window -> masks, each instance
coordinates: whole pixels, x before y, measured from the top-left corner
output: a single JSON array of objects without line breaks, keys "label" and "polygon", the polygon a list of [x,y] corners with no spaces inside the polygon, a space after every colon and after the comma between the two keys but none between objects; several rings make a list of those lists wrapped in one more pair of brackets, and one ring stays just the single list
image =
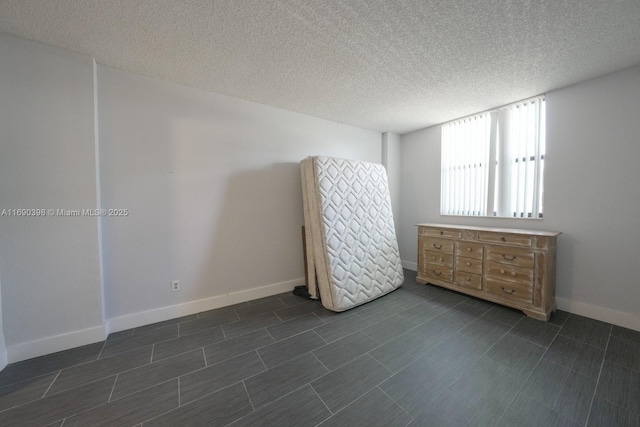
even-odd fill
[{"label": "window", "polygon": [[508,106],[444,124],[442,128],[441,189],[441,215],[492,216],[526,218],[543,218],[543,184],[545,149],[545,97],[537,97]]}]

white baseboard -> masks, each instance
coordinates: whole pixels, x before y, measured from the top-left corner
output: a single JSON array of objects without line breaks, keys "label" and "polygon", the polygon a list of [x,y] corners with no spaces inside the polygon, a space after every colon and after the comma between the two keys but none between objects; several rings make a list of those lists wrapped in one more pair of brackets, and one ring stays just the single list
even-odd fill
[{"label": "white baseboard", "polygon": [[[640,316],[616,310],[577,301],[573,301],[565,298],[555,297],[556,303],[558,309],[586,317],[598,320],[634,330],[640,331]],[[402,262],[403,268],[408,269],[413,271],[417,271],[417,263],[404,260]]]},{"label": "white baseboard", "polygon": [[77,347],[98,342],[105,340],[107,335],[104,326],[99,326],[91,328],[53,336],[12,346],[6,347],[6,358],[8,363],[13,363],[24,360]]},{"label": "white baseboard", "polygon": [[555,297],[556,303],[558,309],[586,317],[598,320],[638,331],[640,331],[640,316],[620,311],[594,305],[578,301],[574,301],[563,298]]},{"label": "white baseboard", "polygon": [[403,268],[414,271],[416,271],[418,270],[417,263],[408,261],[402,260],[402,264]]},{"label": "white baseboard", "polygon": [[296,286],[304,283],[304,278],[300,278],[292,280],[222,295],[189,302],[131,314],[110,319],[107,322],[107,329],[108,333],[116,332],[184,316],[252,300],[290,291]]},{"label": "white baseboard", "polygon": [[[0,371],[8,364],[101,341],[111,332],[115,332],[192,314],[290,291],[297,285],[304,283],[304,278],[297,279],[213,297],[114,318],[108,320],[105,325],[50,337],[13,346],[9,346],[4,350],[0,351]],[[556,301],[558,309],[631,329],[640,331],[640,317],[636,315],[589,304],[557,297]],[[417,263],[402,261],[403,267],[413,271],[417,271]]]},{"label": "white baseboard", "polygon": [[304,283],[304,277],[293,280],[254,288],[190,302],[132,314],[110,319],[102,326],[53,336],[38,340],[7,347],[4,351],[0,351],[0,371],[8,364],[98,342],[105,340],[109,332],[115,332],[205,311],[290,291],[296,286]]}]

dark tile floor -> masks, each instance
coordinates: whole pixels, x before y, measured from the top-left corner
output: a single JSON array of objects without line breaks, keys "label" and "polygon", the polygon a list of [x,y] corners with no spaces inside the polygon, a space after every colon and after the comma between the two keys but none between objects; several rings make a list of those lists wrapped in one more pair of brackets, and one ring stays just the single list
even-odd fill
[{"label": "dark tile floor", "polygon": [[559,311],[546,323],[526,318],[520,312],[435,287],[415,284],[415,273],[406,270],[405,286],[382,298],[339,315],[325,310],[320,304],[284,294],[112,334],[103,342],[10,365],[0,372],[0,426],[185,426],[189,425],[276,426],[630,426],[640,426],[640,333],[583,317]]}]

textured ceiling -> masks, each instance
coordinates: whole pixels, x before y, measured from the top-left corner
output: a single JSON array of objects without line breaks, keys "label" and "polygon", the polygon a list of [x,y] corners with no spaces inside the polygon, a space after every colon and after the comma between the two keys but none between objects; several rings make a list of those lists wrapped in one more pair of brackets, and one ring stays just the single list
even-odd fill
[{"label": "textured ceiling", "polygon": [[0,31],[91,55],[101,64],[255,102],[378,131],[407,132],[549,91],[640,63],[640,0],[467,0],[384,0],[0,0]]}]

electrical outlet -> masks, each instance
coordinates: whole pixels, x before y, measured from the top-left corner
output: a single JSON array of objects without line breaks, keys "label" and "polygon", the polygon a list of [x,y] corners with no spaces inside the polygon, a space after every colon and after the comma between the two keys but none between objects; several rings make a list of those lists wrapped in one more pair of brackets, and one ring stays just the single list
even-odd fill
[{"label": "electrical outlet", "polygon": [[171,281],[171,290],[172,292],[176,292],[180,290],[180,281],[178,280],[175,280]]}]

